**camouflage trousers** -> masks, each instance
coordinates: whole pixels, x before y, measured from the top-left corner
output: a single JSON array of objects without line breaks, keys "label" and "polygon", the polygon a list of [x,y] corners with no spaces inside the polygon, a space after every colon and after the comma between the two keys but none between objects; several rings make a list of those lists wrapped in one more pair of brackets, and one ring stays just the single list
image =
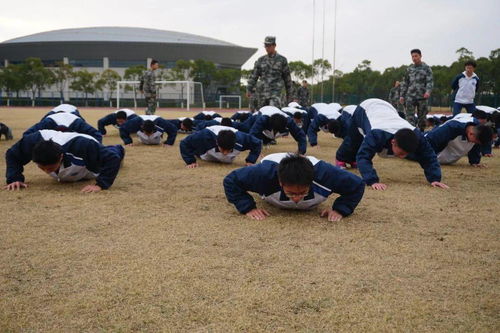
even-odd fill
[{"label": "camouflage trousers", "polygon": [[405,109],[403,104],[399,103],[399,101],[395,102],[393,102],[391,103],[395,109],[396,109],[398,113],[401,118],[406,119]]},{"label": "camouflage trousers", "polygon": [[[428,99],[419,99],[417,100],[407,100],[406,105],[406,120],[415,126],[423,130],[425,129],[426,125],[426,116],[429,112],[428,107]],[[415,117],[415,109],[417,109],[417,117]]]},{"label": "camouflage trousers", "polygon": [[156,94],[149,94],[145,95],[145,100],[147,107],[146,111],[146,115],[154,115],[156,111],[157,103]]},{"label": "camouflage trousers", "polygon": [[271,105],[269,106],[274,106],[280,109],[281,109],[281,98],[278,96],[272,96],[270,97],[263,97],[260,99],[259,100],[259,109],[264,106]]},{"label": "camouflage trousers", "polygon": [[249,109],[251,112],[258,111],[259,105],[259,99],[257,95],[253,94],[249,99]]}]

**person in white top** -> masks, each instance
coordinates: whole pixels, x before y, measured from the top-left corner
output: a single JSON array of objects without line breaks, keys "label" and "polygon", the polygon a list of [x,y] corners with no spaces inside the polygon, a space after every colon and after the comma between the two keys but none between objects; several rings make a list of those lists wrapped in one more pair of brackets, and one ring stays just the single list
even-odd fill
[{"label": "person in white top", "polygon": [[479,78],[474,72],[477,65],[475,61],[470,60],[465,63],[465,71],[456,76],[451,85],[453,90],[454,90],[455,96],[453,107],[453,114],[454,116],[461,113],[461,109],[465,107],[468,113],[472,113],[475,109],[474,98],[479,85]]}]

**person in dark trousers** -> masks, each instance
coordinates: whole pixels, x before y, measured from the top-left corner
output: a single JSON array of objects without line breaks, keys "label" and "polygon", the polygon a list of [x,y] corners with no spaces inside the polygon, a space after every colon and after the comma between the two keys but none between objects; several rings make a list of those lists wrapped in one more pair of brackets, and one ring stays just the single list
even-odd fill
[{"label": "person in dark trousers", "polygon": [[475,71],[477,65],[475,61],[470,60],[465,63],[465,70],[461,73],[455,77],[451,84],[455,97],[453,105],[453,114],[454,116],[461,113],[462,107],[466,109],[468,113],[472,113],[475,109],[474,99],[477,91],[479,87],[479,78],[474,71]]}]

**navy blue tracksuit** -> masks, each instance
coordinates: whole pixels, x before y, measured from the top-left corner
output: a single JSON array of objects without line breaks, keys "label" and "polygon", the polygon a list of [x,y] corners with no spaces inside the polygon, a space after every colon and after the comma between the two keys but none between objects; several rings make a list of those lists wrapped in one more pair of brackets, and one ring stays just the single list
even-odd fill
[{"label": "navy blue tracksuit", "polygon": [[168,145],[173,145],[175,141],[177,134],[177,127],[173,124],[165,119],[158,116],[142,115],[126,121],[119,129],[121,137],[125,144],[130,144],[133,142],[130,136],[132,133],[136,133],[140,131],[141,127],[145,120],[151,119],[155,123],[157,131],[167,134],[167,139],[164,143]]},{"label": "navy blue tracksuit", "polygon": [[245,161],[249,163],[256,163],[262,148],[262,141],[246,133],[224,126],[212,126],[189,135],[180,142],[180,152],[183,159],[188,165],[196,162],[196,156],[202,156],[208,152],[213,153],[218,151],[216,139],[218,134],[221,130],[232,130],[236,136],[236,143],[233,150],[234,154],[233,158],[240,152],[247,150],[251,150]]},{"label": "navy blue tracksuit", "polygon": [[26,130],[22,135],[25,136],[40,130],[46,129],[55,130],[63,132],[75,132],[89,135],[93,137],[97,140],[102,143],[102,136],[99,131],[88,124],[81,118],[71,113],[59,112],[46,117],[38,123]]},{"label": "navy blue tracksuit", "polygon": [[479,164],[481,160],[481,146],[467,141],[466,132],[466,128],[469,126],[476,126],[480,124],[477,119],[473,118],[471,114],[464,114],[460,117],[454,118],[426,133],[425,136],[438,156],[438,161],[442,164],[450,164],[456,162],[463,156],[467,154],[470,164]]},{"label": "navy blue tracksuit", "polygon": [[125,151],[121,145],[109,146],[104,146],[88,135],[77,133],[62,132],[51,130],[41,130],[25,136],[9,149],[6,153],[6,182],[9,184],[17,181],[24,182],[25,178],[23,174],[24,166],[32,160],[32,155],[33,149],[38,142],[51,140],[61,145],[63,152],[63,161],[58,174],[50,175],[60,181],[76,181],[82,179],[87,179],[96,178],[96,184],[103,189],[108,189],[113,183],[118,173],[122,159],[124,158]]},{"label": "navy blue tracksuit", "polygon": [[[107,132],[105,128],[105,127],[110,125],[115,126],[117,126],[117,120],[116,115],[117,111],[113,113],[109,114],[102,118],[98,120],[98,129],[101,134],[106,136]],[[131,113],[127,115],[127,120],[133,119],[133,118],[137,117],[137,114],[133,113]]]},{"label": "navy blue tracksuit", "polygon": [[333,203],[332,209],[344,216],[351,215],[362,198],[364,191],[365,185],[361,178],[349,172],[336,167],[330,164],[312,157],[307,157],[314,166],[314,178],[308,194],[297,204],[288,198],[283,191],[278,178],[278,169],[279,163],[288,153],[278,153],[266,156],[259,164],[238,169],[226,176],[223,182],[225,193],[228,201],[233,204],[240,213],[245,214],[257,207],[253,198],[248,192],[258,193],[264,200],[278,207],[292,209],[311,209],[327,199],[331,194],[336,193],[340,195]]},{"label": "navy blue tracksuit", "polygon": [[[272,129],[270,123],[270,115],[262,114],[257,117],[251,129],[250,130],[250,134],[261,140],[266,143],[275,138],[276,138],[284,135],[288,133],[272,133]],[[287,120],[287,124],[286,128],[297,142],[298,144],[298,152],[301,154],[305,154],[307,147],[307,143],[306,136],[302,129],[299,128],[293,120],[285,114],[283,112],[279,111]]]}]

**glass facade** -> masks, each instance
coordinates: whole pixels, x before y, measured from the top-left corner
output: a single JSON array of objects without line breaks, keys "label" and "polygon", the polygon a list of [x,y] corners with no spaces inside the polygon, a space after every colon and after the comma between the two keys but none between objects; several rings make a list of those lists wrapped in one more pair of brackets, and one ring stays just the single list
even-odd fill
[{"label": "glass facade", "polygon": [[62,63],[63,61],[62,59],[58,59],[56,60],[42,60],[42,64],[43,63],[45,67],[57,67],[58,65],[58,63]]},{"label": "glass facade", "polygon": [[102,58],[100,59],[85,59],[81,60],[73,59],[69,59],[69,64],[75,67],[103,67],[103,60]]},{"label": "glass facade", "polygon": [[169,69],[175,67],[176,63],[176,61],[165,61],[159,60],[160,65],[164,67],[165,68]]},{"label": "glass facade", "polygon": [[109,62],[109,67],[114,68],[126,68],[139,65],[146,66],[146,59],[142,60],[116,60],[110,59]]}]

